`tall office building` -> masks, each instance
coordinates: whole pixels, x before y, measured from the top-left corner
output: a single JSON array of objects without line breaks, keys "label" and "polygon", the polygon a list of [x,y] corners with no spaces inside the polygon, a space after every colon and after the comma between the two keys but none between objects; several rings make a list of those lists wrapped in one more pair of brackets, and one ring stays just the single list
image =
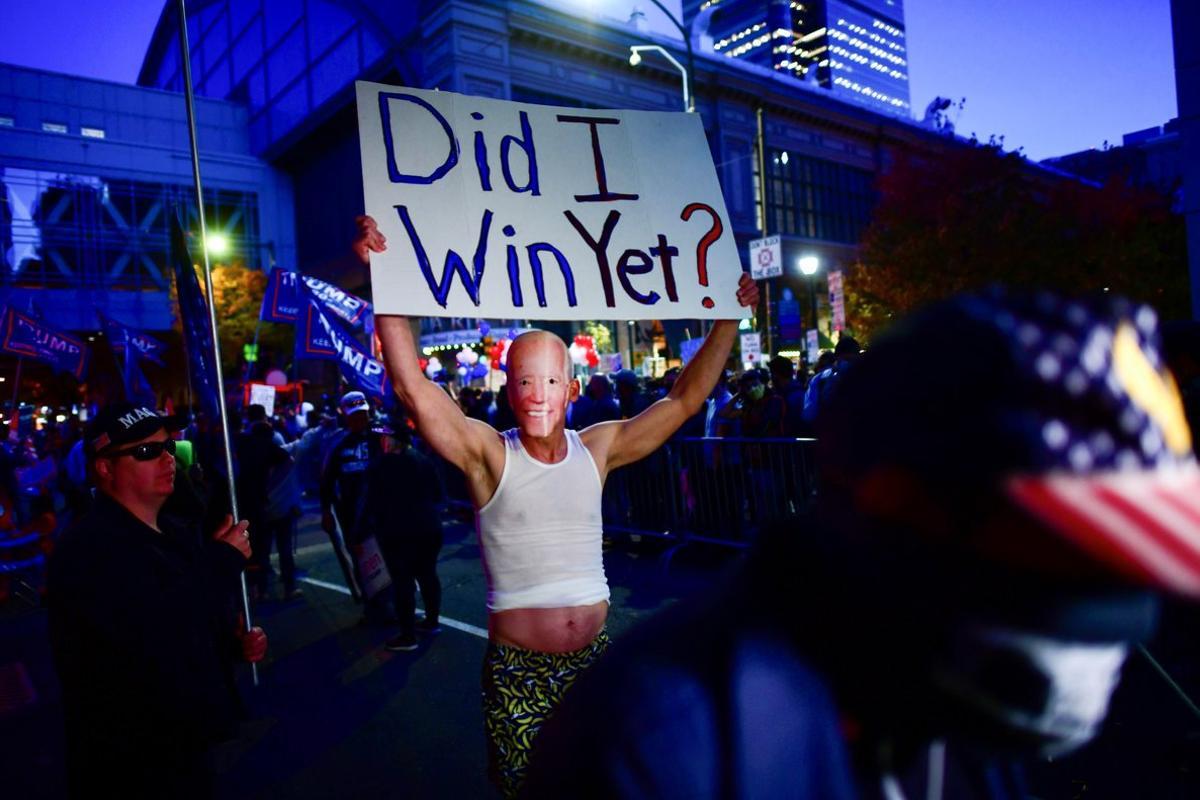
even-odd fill
[{"label": "tall office building", "polygon": [[902,0],[689,0],[684,7],[689,20],[707,16],[707,30],[717,54],[744,60],[818,84],[841,98],[905,118],[911,114],[906,41]]}]

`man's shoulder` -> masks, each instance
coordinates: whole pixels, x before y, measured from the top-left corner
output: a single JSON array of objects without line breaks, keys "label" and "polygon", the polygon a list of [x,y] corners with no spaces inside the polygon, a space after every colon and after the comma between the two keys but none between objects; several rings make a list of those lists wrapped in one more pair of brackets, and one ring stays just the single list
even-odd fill
[{"label": "man's shoulder", "polygon": [[99,498],[90,510],[68,525],[59,537],[49,563],[50,574],[62,576],[81,574],[95,575],[105,572],[112,563],[120,561],[125,551],[126,529]]}]

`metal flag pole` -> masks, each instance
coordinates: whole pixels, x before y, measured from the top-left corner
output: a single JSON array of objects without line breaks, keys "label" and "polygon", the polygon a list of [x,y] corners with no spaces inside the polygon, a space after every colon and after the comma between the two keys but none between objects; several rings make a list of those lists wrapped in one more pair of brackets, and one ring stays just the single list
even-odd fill
[{"label": "metal flag pole", "polygon": [[[768,237],[768,213],[767,206],[768,198],[766,169],[765,132],[763,107],[760,103],[756,109],[757,141],[757,153],[759,172],[759,184],[760,222],[761,236]],[[766,351],[768,358],[773,351],[773,342],[771,320],[771,290],[772,278],[765,278],[763,282],[765,289],[765,314],[764,327]]]},{"label": "metal flag pole", "polygon": [[11,424],[15,432],[19,423],[19,408],[17,404],[19,397],[19,390],[23,361],[23,357],[18,356],[14,379],[13,396],[11,405],[14,422]]},{"label": "metal flag pole", "polygon": [[[205,288],[215,365],[218,405],[220,417],[231,512],[235,524],[240,518],[238,508],[222,370],[218,330],[216,319],[212,275],[208,249],[207,234],[199,163],[192,78],[190,67],[190,52],[187,29],[186,0],[178,0],[177,6],[184,87],[196,200],[201,230]],[[241,573],[242,604],[246,630],[251,628],[251,615],[245,573]],[[251,667],[254,686],[259,685],[257,664],[252,663]]]}]

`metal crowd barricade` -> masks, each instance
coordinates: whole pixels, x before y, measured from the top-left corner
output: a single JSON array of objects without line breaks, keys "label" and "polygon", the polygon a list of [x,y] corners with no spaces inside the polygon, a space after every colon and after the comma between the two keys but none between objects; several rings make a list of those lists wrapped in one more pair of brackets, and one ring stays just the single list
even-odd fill
[{"label": "metal crowd barricade", "polygon": [[814,439],[713,437],[675,439],[645,459],[612,472],[607,479],[604,495],[604,524],[607,532],[656,536],[684,542],[705,542],[740,548],[749,547],[763,527],[806,510],[815,495]]},{"label": "metal crowd barricade", "polygon": [[[605,532],[609,535],[633,535],[663,539],[679,544],[702,542],[747,549],[765,526],[805,511],[815,495],[814,439],[709,437],[675,439],[639,461],[611,472],[606,479],[602,503]],[[450,503],[464,511],[471,509],[461,474],[438,458]]]}]

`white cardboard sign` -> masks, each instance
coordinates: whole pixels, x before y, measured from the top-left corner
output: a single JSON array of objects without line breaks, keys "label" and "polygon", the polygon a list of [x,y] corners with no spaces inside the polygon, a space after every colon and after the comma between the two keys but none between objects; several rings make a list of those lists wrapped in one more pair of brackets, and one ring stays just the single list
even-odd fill
[{"label": "white cardboard sign", "polygon": [[762,359],[761,346],[761,334],[756,332],[751,333],[744,333],[740,335],[740,341],[742,357],[743,362],[747,364],[756,365],[760,363]]},{"label": "white cardboard sign", "polygon": [[741,318],[750,313],[735,300],[741,264],[699,116],[685,113],[559,108],[361,82],[356,83],[365,207],[389,242],[386,254],[371,254],[373,295],[377,314],[539,319]]},{"label": "white cardboard sign", "polygon": [[264,406],[268,418],[273,417],[276,397],[276,386],[258,383],[252,383],[250,386],[250,392],[249,405],[260,405]]}]

